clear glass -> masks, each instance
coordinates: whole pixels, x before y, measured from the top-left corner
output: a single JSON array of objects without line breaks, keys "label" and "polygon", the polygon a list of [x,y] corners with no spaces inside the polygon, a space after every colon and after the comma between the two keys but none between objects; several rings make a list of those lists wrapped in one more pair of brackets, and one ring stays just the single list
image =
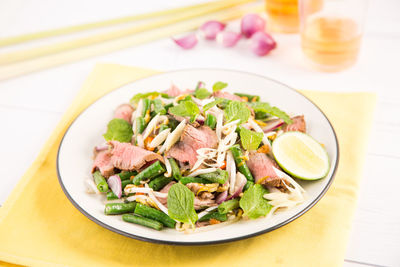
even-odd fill
[{"label": "clear glass", "polygon": [[321,4],[317,10],[313,4],[313,0],[299,0],[300,27],[300,31],[302,43],[302,49],[307,58],[319,69],[325,71],[338,71],[351,66],[356,62],[359,52],[368,0],[321,0]]}]

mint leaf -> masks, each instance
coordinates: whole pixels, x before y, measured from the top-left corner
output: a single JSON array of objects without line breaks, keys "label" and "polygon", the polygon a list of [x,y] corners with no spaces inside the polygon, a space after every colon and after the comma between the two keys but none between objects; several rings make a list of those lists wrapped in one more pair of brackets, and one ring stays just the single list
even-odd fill
[{"label": "mint leaf", "polygon": [[263,138],[263,133],[259,133],[254,131],[249,130],[243,127],[240,127],[240,136],[242,147],[246,150],[250,150],[248,151],[255,150],[259,147],[259,146]]},{"label": "mint leaf", "polygon": [[263,196],[265,194],[269,192],[262,186],[258,184],[254,184],[249,189],[244,192],[242,197],[239,203],[240,207],[243,209],[244,213],[243,215],[248,217],[251,219],[255,219],[259,217],[264,216],[268,214],[272,207],[268,202]]},{"label": "mint leaf", "polygon": [[249,118],[251,114],[250,110],[248,108],[245,103],[237,101],[230,101],[226,107],[224,111],[225,116],[228,123],[229,122],[234,121],[240,119],[239,125],[240,124],[246,122]]},{"label": "mint leaf", "polygon": [[200,89],[196,89],[194,93],[194,96],[199,99],[203,99],[208,98],[211,94],[207,89],[203,88],[198,88]]},{"label": "mint leaf", "polygon": [[205,112],[211,108],[219,104],[225,100],[222,98],[215,98],[217,99],[213,101],[205,105],[204,104],[203,111]]},{"label": "mint leaf", "polygon": [[264,112],[276,117],[283,119],[285,123],[290,124],[292,123],[292,121],[288,115],[283,111],[276,107],[272,107],[269,103],[263,102],[252,102],[254,103],[249,103],[250,107],[252,107],[255,112]]},{"label": "mint leaf", "polygon": [[193,123],[200,111],[198,107],[194,101],[190,99],[190,100],[181,101],[179,104],[170,108],[169,107],[169,112],[172,114],[179,116],[186,117],[190,117],[190,121]]},{"label": "mint leaf", "polygon": [[187,187],[180,183],[175,183],[170,189],[168,193],[167,201],[168,211],[168,215],[173,219],[185,223],[190,223],[192,226],[197,221],[198,217],[197,213],[195,212],[194,205],[194,196],[193,192],[188,189]]},{"label": "mint leaf", "polygon": [[115,118],[108,123],[107,127],[107,131],[103,136],[107,141],[114,140],[121,142],[131,142],[132,136],[133,135],[132,126],[126,121],[122,119],[116,118]]},{"label": "mint leaf", "polygon": [[170,98],[168,94],[164,93],[162,93],[154,91],[154,92],[143,93],[139,93],[133,96],[130,100],[131,103],[138,103],[140,99],[151,97],[155,98],[156,97],[160,96],[164,98]]},{"label": "mint leaf", "polygon": [[216,82],[213,86],[213,92],[216,92],[221,90],[228,86],[228,84],[226,83],[220,82]]}]

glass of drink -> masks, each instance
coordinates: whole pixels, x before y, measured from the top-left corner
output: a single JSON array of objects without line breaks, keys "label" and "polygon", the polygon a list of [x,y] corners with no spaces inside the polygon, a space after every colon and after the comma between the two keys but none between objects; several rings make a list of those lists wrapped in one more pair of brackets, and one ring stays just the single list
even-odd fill
[{"label": "glass of drink", "polygon": [[[265,0],[266,12],[268,16],[268,26],[269,30],[276,32],[287,33],[297,33],[299,30],[299,24],[300,24],[298,8],[298,0]],[[314,10],[320,9],[323,0],[310,0],[308,4],[308,8]]]},{"label": "glass of drink", "polygon": [[314,0],[299,0],[300,29],[302,44],[302,49],[307,58],[311,60],[320,70],[327,71],[338,71],[347,68],[355,63],[359,52],[367,5],[367,0],[324,0],[318,11],[310,7],[310,3]]}]

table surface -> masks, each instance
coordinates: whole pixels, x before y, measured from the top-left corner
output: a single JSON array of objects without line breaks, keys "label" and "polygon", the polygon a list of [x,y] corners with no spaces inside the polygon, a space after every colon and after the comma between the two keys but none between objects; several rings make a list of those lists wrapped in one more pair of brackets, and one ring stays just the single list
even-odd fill
[{"label": "table surface", "polygon": [[[343,266],[400,266],[400,194],[395,192],[400,186],[400,89],[398,80],[400,56],[400,0],[372,0],[370,2],[361,53],[358,62],[354,67],[339,73],[322,73],[312,69],[305,63],[300,47],[299,35],[274,34],[279,47],[266,57],[260,58],[253,55],[246,48],[246,41],[233,49],[223,49],[211,42],[201,42],[194,50],[184,51],[173,45],[169,38],[66,65],[0,82],[0,120],[2,124],[0,138],[3,142],[0,157],[5,175],[0,180],[0,204],[4,202],[23,174],[31,164],[80,88],[84,80],[98,62],[107,62],[138,66],[161,70],[167,70],[200,67],[210,67],[242,70],[259,74],[281,81],[295,88],[326,91],[370,91],[378,93],[378,102],[365,165],[358,203],[346,256]],[[4,37],[57,27],[94,21],[182,5],[182,1],[141,1],[139,6],[136,1],[124,0],[109,1],[105,0],[79,1],[81,0],[59,1],[42,0],[39,6],[36,1],[22,0],[0,1],[0,37]],[[202,2],[198,0],[186,0],[184,4]],[[2,48],[0,53],[6,53],[10,48]],[[230,26],[233,30],[238,24],[234,22]]]}]

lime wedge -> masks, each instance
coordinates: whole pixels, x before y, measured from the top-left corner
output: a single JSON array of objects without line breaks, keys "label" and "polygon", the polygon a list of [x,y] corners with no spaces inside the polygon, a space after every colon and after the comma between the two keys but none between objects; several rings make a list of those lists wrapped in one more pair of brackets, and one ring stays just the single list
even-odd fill
[{"label": "lime wedge", "polygon": [[301,132],[297,132],[293,131],[284,133],[275,139],[272,145],[272,151],[275,158],[280,167],[294,177],[305,180],[314,180],[322,178],[327,175],[330,165],[328,155],[324,147],[310,136]]}]

